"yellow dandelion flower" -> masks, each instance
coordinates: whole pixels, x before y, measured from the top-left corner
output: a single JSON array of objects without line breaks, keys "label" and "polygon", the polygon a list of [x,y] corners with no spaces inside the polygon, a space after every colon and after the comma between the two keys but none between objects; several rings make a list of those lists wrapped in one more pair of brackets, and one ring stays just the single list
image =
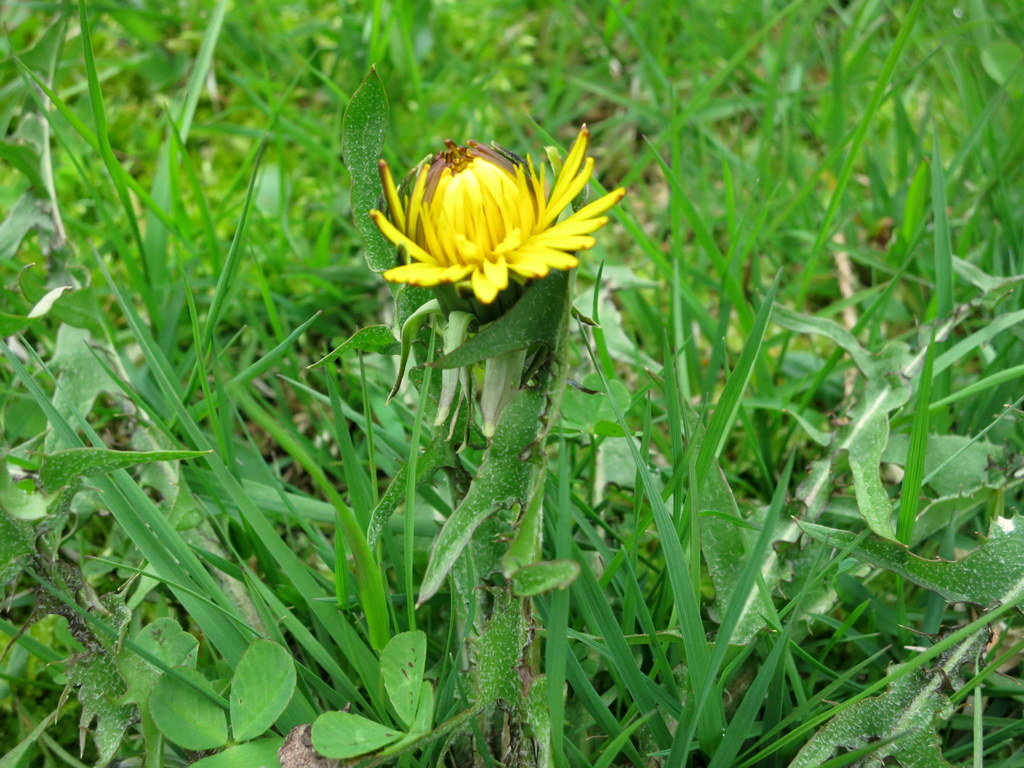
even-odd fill
[{"label": "yellow dandelion flower", "polygon": [[447,284],[467,284],[480,302],[490,305],[511,280],[521,283],[546,276],[551,269],[567,270],[578,266],[576,252],[594,247],[593,233],[609,221],[604,214],[624,197],[625,189],[616,189],[558,222],[559,216],[586,185],[593,173],[593,159],[586,156],[589,134],[583,126],[550,190],[546,191],[544,168],[538,173],[529,157],[525,161],[505,150],[472,142],[462,147],[446,141],[446,149],[416,170],[406,190],[400,193],[384,160],[379,163],[388,215],[376,210],[369,212],[381,232],[407,255],[409,262],[382,273],[387,281],[429,287]]}]

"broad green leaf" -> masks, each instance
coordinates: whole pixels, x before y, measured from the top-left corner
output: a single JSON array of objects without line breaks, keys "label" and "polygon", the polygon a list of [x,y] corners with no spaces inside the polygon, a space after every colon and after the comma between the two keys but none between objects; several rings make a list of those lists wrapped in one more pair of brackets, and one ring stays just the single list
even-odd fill
[{"label": "broad green leaf", "polygon": [[392,756],[407,750],[427,737],[435,738],[438,734],[431,732],[435,704],[435,700],[433,687],[429,681],[422,681],[419,697],[419,705],[412,725],[408,734],[382,751],[381,755]]},{"label": "broad green leaf", "polygon": [[6,312],[0,311],[0,337],[7,337],[19,333],[32,324],[33,320],[25,316],[10,314]]},{"label": "broad green leaf", "polygon": [[367,264],[371,270],[378,273],[396,265],[396,249],[379,231],[369,215],[369,211],[378,207],[382,191],[378,167],[388,127],[388,100],[383,84],[375,69],[372,68],[352,97],[345,111],[342,127],[342,153],[352,181],[351,203],[356,226],[363,240]]},{"label": "broad green leaf", "polygon": [[[198,651],[198,640],[191,634],[183,630],[175,619],[168,617],[162,617],[143,627],[134,638],[134,645],[147,652],[170,667],[194,667]],[[130,649],[122,648],[118,653],[117,659],[119,671],[129,686],[129,696],[141,707],[148,707],[148,701],[153,688],[162,675],[162,671]]]},{"label": "broad green leaf", "polygon": [[[155,685],[150,698],[150,709],[154,722],[167,739],[186,749],[201,750],[222,748],[228,741],[227,719],[224,710],[208,696],[204,695],[176,675],[164,673]],[[199,687],[213,693],[206,678],[198,671],[185,667],[177,667],[176,671]]]},{"label": "broad green leaf", "polygon": [[403,724],[410,728],[418,710],[421,685],[425,668],[426,650],[426,636],[421,630],[399,633],[391,639],[381,653],[380,666],[381,675],[391,703]]},{"label": "broad green leaf", "polygon": [[46,315],[54,305],[57,300],[66,292],[74,288],[69,285],[63,285],[50,290],[36,302],[27,315],[27,319],[35,319]]},{"label": "broad green leaf", "polygon": [[800,333],[822,335],[831,340],[847,352],[861,371],[870,378],[876,374],[877,367],[870,354],[848,330],[834,321],[797,312],[784,306],[774,306],[773,317],[774,322],[786,329]]},{"label": "broad green leaf", "polygon": [[525,566],[515,573],[513,577],[513,590],[517,597],[534,597],[558,589],[566,588],[580,575],[580,566],[576,561],[568,560],[540,562]]},{"label": "broad green leaf", "polygon": [[373,752],[394,742],[403,736],[402,732],[360,716],[346,712],[335,711],[321,714],[313,724],[311,734],[314,747],[323,756],[336,759],[346,759]]},{"label": "broad green leaf", "polygon": [[[989,442],[960,435],[944,434],[931,434],[927,438],[924,466],[926,482],[940,497],[968,496],[984,487],[1001,487],[1009,480],[1005,473],[991,470],[1005,453],[1005,449]],[[905,434],[891,436],[882,457],[883,461],[903,466],[906,461],[909,437]]]},{"label": "broad green leaf", "polygon": [[567,272],[553,269],[548,276],[532,285],[510,310],[459,347],[437,360],[431,365],[442,369],[459,367],[472,364],[513,351],[526,349],[538,345],[551,349],[555,348],[560,333],[564,333],[564,324],[558,321],[560,307],[567,303],[569,276]]},{"label": "broad green leaf", "polygon": [[[870,752],[872,762],[859,764],[882,765],[885,758],[893,758],[895,763],[906,768],[953,768],[943,757],[935,727],[937,719],[948,719],[954,712],[945,690],[958,690],[965,684],[960,669],[966,663],[977,663],[989,634],[980,632],[972,635],[940,656],[936,667],[918,668],[894,681],[882,695],[860,701],[842,711],[812,737],[790,764],[789,768],[817,768],[826,763],[837,749],[852,751],[875,746]],[[897,666],[889,669],[890,674],[898,670]]]},{"label": "broad green leaf", "polygon": [[0,141],[0,161],[5,161],[10,167],[19,171],[27,177],[36,193],[42,195],[46,195],[46,186],[40,173],[40,158],[38,150],[34,147],[27,144],[18,144],[8,141]]},{"label": "broad green leaf", "polygon": [[294,662],[290,653],[277,643],[267,640],[256,640],[245,652],[239,661],[232,679],[229,701],[232,733],[234,741],[246,741],[262,734],[271,727],[288,705],[296,686],[296,674]]},{"label": "broad green leaf", "polygon": [[278,751],[284,742],[284,738],[279,736],[271,736],[260,740],[233,746],[219,753],[201,759],[191,764],[192,768],[280,768],[281,764],[278,755]]},{"label": "broad green leaf", "polygon": [[[1000,602],[1024,584],[1024,521],[1019,516],[1010,518],[996,518],[986,539],[964,557],[956,561],[928,560],[913,555],[905,546],[873,536],[852,551],[853,555],[901,576],[911,582],[940,594],[948,602],[968,602],[988,607]],[[855,534],[810,523],[798,522],[802,530],[813,538],[841,548],[856,538]]]},{"label": "broad green leaf", "polygon": [[308,367],[312,369],[319,368],[332,362],[349,349],[390,355],[398,353],[401,349],[401,344],[394,336],[390,328],[385,325],[374,325],[359,330],[328,354]]},{"label": "broad green leaf", "polygon": [[[953,270],[959,278],[973,285],[982,292],[981,305],[990,308],[995,307],[1006,295],[1014,290],[1020,282],[1024,281],[1024,275],[996,276],[987,273],[975,264],[954,255],[952,259]],[[1015,313],[1009,313],[995,319],[991,325],[1000,326],[1007,318]],[[952,353],[956,345],[935,361],[937,370],[946,354]]]},{"label": "broad green leaf", "polygon": [[[599,376],[590,373],[581,383],[583,387],[594,392],[586,392],[573,388],[567,389],[563,400],[562,411],[562,422],[567,425],[594,433],[615,421],[615,410],[611,403],[613,399],[622,413],[627,411],[631,401],[631,396],[624,384],[616,380],[609,381],[609,392],[605,393]],[[616,423],[616,430],[621,436],[621,430]]]},{"label": "broad green leaf", "polygon": [[[92,410],[96,398],[106,392],[117,398],[124,397],[118,385],[99,362],[93,348],[97,343],[88,330],[62,325],[57,332],[57,344],[50,362],[51,366],[59,371],[58,384],[53,396],[53,406],[68,423],[76,424]],[[48,453],[60,448],[70,447],[70,443],[60,441],[57,435],[51,432],[46,439],[44,450]],[[116,352],[109,350],[111,357],[117,358]]]},{"label": "broad green leaf", "polygon": [[1024,49],[1019,44],[1006,40],[999,40],[991,43],[982,49],[980,57],[982,65],[988,75],[999,85],[1006,85],[1024,66]]},{"label": "broad green leaf", "polygon": [[[150,710],[150,697],[154,687],[162,674],[161,670],[132,650],[123,646],[117,652],[117,667],[128,688],[127,698],[137,704],[143,734],[146,744],[147,754],[160,753],[163,748],[162,734],[154,722]],[[195,667],[199,641],[191,634],[182,630],[177,621],[169,617],[162,617],[143,627],[134,638],[134,645],[170,667]]]},{"label": "broad green leaf", "polygon": [[45,455],[40,473],[40,479],[46,489],[55,490],[71,484],[80,478],[105,474],[137,465],[157,461],[169,461],[190,459],[205,455],[211,451],[120,451],[101,448],[84,447],[63,450]]}]

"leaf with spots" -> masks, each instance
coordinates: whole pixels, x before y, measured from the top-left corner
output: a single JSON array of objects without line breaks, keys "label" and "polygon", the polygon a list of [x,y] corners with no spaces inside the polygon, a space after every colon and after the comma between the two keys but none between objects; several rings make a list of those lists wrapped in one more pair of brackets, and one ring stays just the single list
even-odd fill
[{"label": "leaf with spots", "polygon": [[82,447],[58,451],[45,455],[40,473],[40,478],[44,486],[51,491],[73,484],[81,478],[104,474],[142,464],[158,461],[171,461],[195,458],[209,453],[209,451],[183,451],[179,450],[157,451],[122,451],[91,447]]},{"label": "leaf with spots", "polygon": [[421,631],[411,631],[398,634],[392,638],[381,653],[380,670],[383,681],[394,710],[404,725],[411,726],[417,712],[425,665],[426,651],[426,635]]},{"label": "leaf with spots", "polygon": [[813,736],[790,764],[789,768],[814,768],[831,763],[830,758],[837,750],[846,755],[856,752],[865,758],[855,765],[868,766],[899,765],[905,768],[953,768],[942,755],[935,728],[936,720],[949,718],[954,712],[945,688],[949,687],[956,691],[965,684],[960,670],[964,663],[977,662],[988,638],[988,631],[982,631],[969,636],[940,657],[940,662],[936,667],[908,669],[909,665],[892,666],[888,672],[896,677],[883,694],[857,702],[843,710]]},{"label": "leaf with spots", "polygon": [[388,99],[382,82],[375,70],[371,70],[353,96],[345,111],[342,128],[342,153],[352,181],[352,207],[356,225],[364,242],[366,262],[372,271],[381,272],[396,265],[395,249],[379,231],[370,218],[368,211],[377,208],[382,189],[378,173],[378,167],[388,126]]},{"label": "leaf with spots", "polygon": [[321,714],[313,724],[311,735],[314,747],[323,756],[336,759],[346,759],[373,752],[398,740],[404,734],[395,729],[347,712],[335,711]]},{"label": "leaf with spots", "polygon": [[[1024,593],[1024,526],[1021,516],[1010,518],[996,518],[986,539],[963,558],[955,561],[925,559],[912,554],[907,547],[879,537],[870,537],[850,553],[876,566],[890,571],[918,585],[936,592],[949,602],[969,602],[986,607],[1019,599]],[[856,534],[800,521],[799,526],[808,536],[841,549],[856,538]]]}]

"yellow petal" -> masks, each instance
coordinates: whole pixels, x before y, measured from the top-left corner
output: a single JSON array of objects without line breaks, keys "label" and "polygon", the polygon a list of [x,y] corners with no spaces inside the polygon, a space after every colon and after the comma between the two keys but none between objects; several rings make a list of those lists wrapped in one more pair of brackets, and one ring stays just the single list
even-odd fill
[{"label": "yellow petal", "polygon": [[627,191],[623,188],[618,188],[585,206],[566,219],[564,223],[580,219],[591,218],[602,215],[619,202],[624,196]]},{"label": "yellow petal", "polygon": [[418,263],[412,263],[387,270],[383,274],[386,281],[398,283],[406,283],[426,287],[431,287],[446,282],[452,282],[446,278],[447,268]]},{"label": "yellow petal", "polygon": [[404,230],[405,226],[405,213],[401,204],[393,178],[387,163],[382,158],[378,165],[384,193],[388,206],[390,215],[395,221],[399,230]]},{"label": "yellow petal", "polygon": [[498,290],[497,286],[490,281],[481,269],[476,269],[472,274],[471,282],[473,290],[477,298],[484,304],[491,304],[497,296]]},{"label": "yellow petal", "polygon": [[565,161],[552,189],[550,199],[560,198],[565,190],[576,177],[586,153],[589,137],[589,130],[583,125]]},{"label": "yellow petal", "polygon": [[508,263],[508,269],[512,272],[528,279],[541,278],[547,275],[551,268],[541,260],[526,258],[521,261]]},{"label": "yellow petal", "polygon": [[386,238],[396,245],[405,248],[411,257],[418,261],[430,264],[435,264],[437,260],[430,254],[403,233],[399,231],[385,215],[378,211],[372,209],[369,214],[381,232]]},{"label": "yellow petal", "polygon": [[596,244],[596,240],[590,236],[547,236],[543,233],[532,238],[527,242],[526,246],[540,246],[563,251],[570,252],[590,249]]},{"label": "yellow petal", "polygon": [[511,268],[516,271],[525,265],[542,264],[548,267],[560,269],[571,269],[577,267],[579,263],[578,258],[561,250],[538,245],[527,245],[517,251],[516,258],[509,260]]},{"label": "yellow petal", "polygon": [[508,271],[504,255],[499,255],[496,261],[484,260],[483,267],[484,274],[490,282],[496,286],[499,291],[504,290],[508,285]]},{"label": "yellow petal", "polygon": [[587,158],[579,175],[574,178],[560,189],[557,194],[553,193],[547,204],[544,214],[540,221],[540,226],[546,226],[556,219],[560,214],[584,188],[592,175],[594,162],[592,158]]},{"label": "yellow petal", "polygon": [[547,238],[563,236],[578,235],[586,235],[591,233],[604,226],[608,221],[608,216],[578,220],[571,218],[556,224],[536,236]]}]

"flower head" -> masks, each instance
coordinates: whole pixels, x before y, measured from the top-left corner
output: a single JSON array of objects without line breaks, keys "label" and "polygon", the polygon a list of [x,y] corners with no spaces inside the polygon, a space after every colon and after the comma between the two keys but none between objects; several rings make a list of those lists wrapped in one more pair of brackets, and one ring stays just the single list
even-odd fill
[{"label": "flower head", "polygon": [[583,126],[550,190],[546,190],[544,167],[538,173],[530,158],[522,159],[496,145],[489,147],[472,141],[461,147],[448,140],[447,148],[416,169],[400,193],[385,161],[379,162],[388,214],[375,210],[370,213],[381,232],[407,255],[409,262],[384,272],[387,281],[430,287],[446,284],[468,285],[481,303],[490,305],[511,280],[521,283],[546,276],[551,269],[572,269],[579,265],[575,253],[593,247],[596,241],[591,235],[608,222],[604,214],[624,196],[626,190],[617,188],[559,222],[559,216],[588,183],[593,171],[593,159],[586,156],[589,133]]}]

